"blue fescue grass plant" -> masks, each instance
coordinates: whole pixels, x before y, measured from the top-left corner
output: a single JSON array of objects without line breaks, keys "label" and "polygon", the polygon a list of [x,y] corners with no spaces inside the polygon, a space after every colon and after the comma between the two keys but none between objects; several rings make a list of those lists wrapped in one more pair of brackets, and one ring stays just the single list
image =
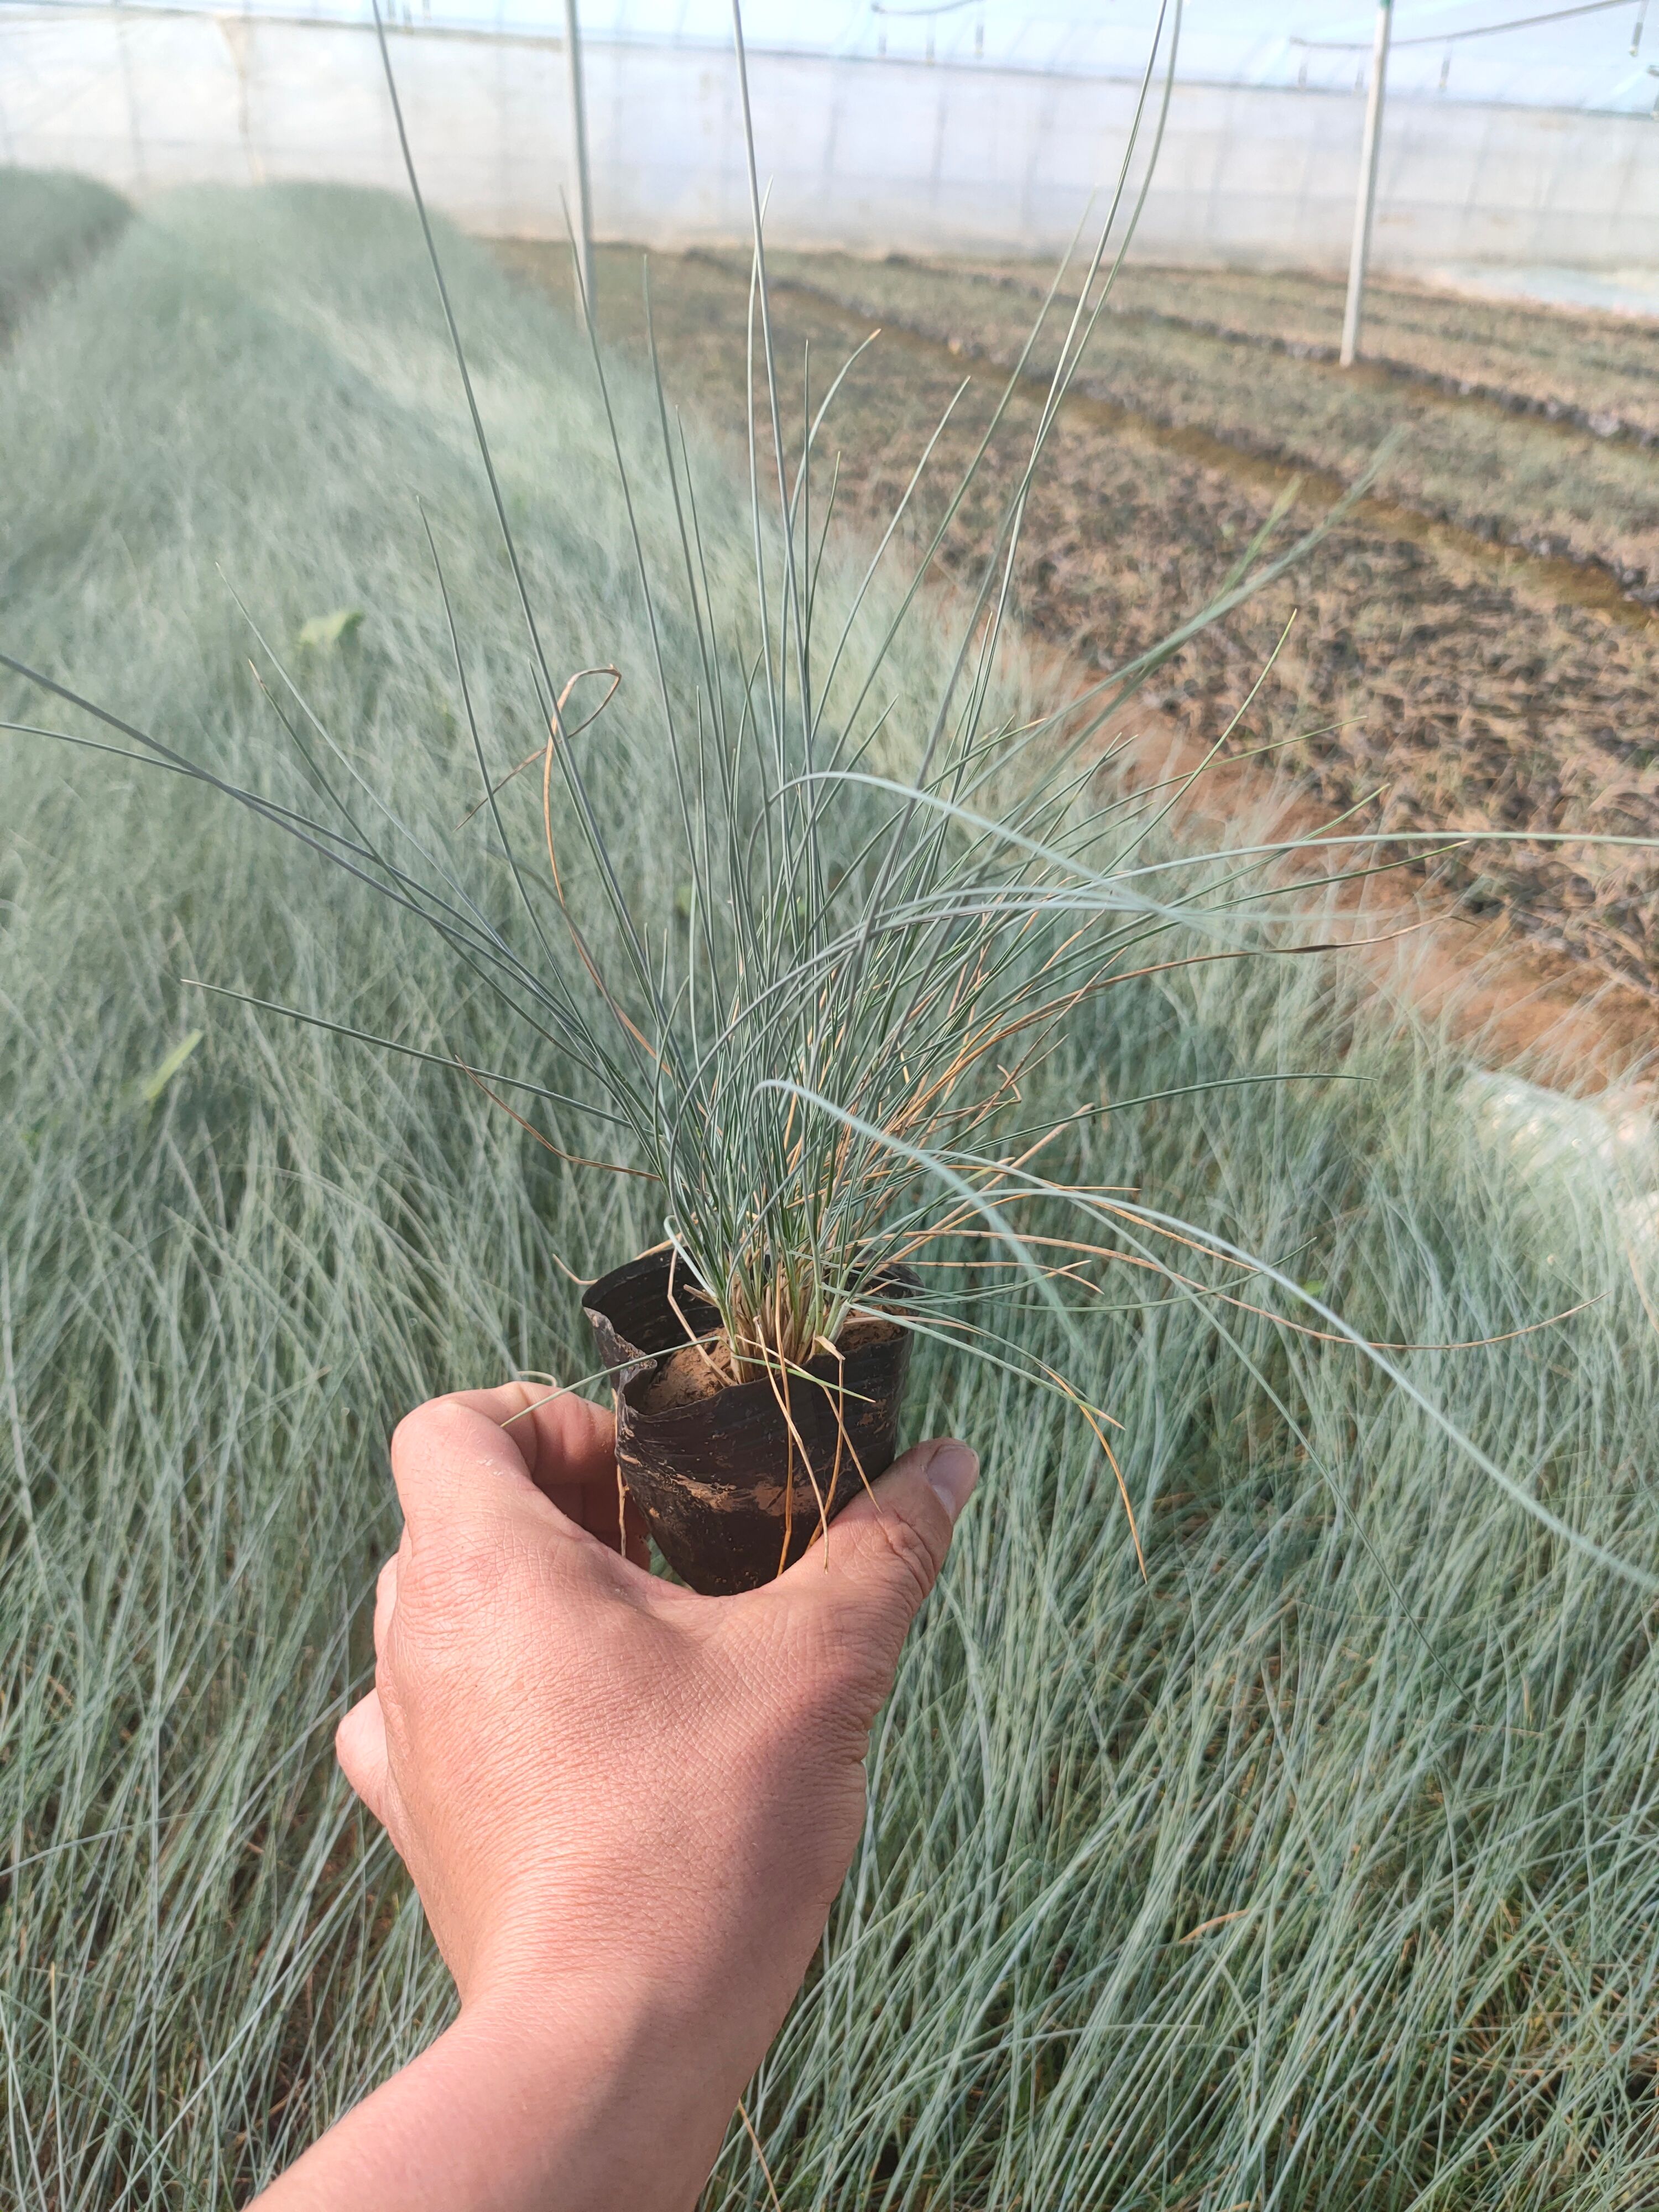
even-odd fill
[{"label": "blue fescue grass plant", "polygon": [[[159,763],[215,786],[427,922],[454,957],[457,976],[494,993],[522,1027],[515,1068],[467,1071],[509,1114],[550,1115],[538,1139],[562,1157],[650,1184],[660,1232],[715,1304],[720,1325],[703,1349],[729,1380],[766,1376],[781,1395],[857,1320],[876,1314],[1066,1396],[1105,1441],[1109,1415],[1021,1337],[1010,1316],[1035,1300],[1075,1353],[1115,1262],[1158,1279],[1150,1297],[1206,1289],[1170,1252],[1238,1268],[1196,1230],[1056,1169],[1079,1124],[1114,1103],[1079,1099],[1048,1123],[1024,1111],[1030,1079],[1076,1010],[1134,974],[1265,946],[1299,950],[1296,918],[1255,860],[1176,860],[1152,843],[1179,796],[1103,787],[1102,729],[1188,635],[1308,552],[1312,537],[1270,550],[1284,508],[1246,550],[1216,600],[1173,637],[1060,708],[1025,714],[1011,704],[1003,652],[1025,505],[1061,402],[1106,301],[1155,161],[1172,83],[1172,45],[1158,86],[1156,43],[1129,138],[1018,483],[986,549],[981,577],[929,694],[906,701],[910,743],[896,742],[896,644],[978,462],[972,462],[919,550],[900,536],[933,447],[867,561],[831,565],[834,474],[820,465],[846,364],[815,392],[810,360],[787,395],[771,331],[754,135],[747,137],[755,236],[749,516],[753,595],[740,629],[711,581],[698,475],[655,380],[659,441],[647,483],[619,435],[605,360],[591,327],[593,386],[605,420],[649,646],[646,665],[567,668],[556,614],[530,589],[407,141],[408,171],[523,623],[526,720],[546,738],[513,768],[492,758],[475,708],[465,621],[448,591],[438,534],[427,532],[482,794],[466,811],[507,867],[518,910],[509,923],[486,913],[437,841],[362,776],[249,611],[272,709],[313,788],[304,808],[227,780],[114,714],[100,719]],[[647,913],[599,798],[625,673],[635,735],[665,763],[670,804],[651,836],[676,885],[671,916]],[[301,630],[342,644],[350,611]],[[540,788],[532,829],[519,776],[533,766]],[[556,1087],[532,1071],[548,1055],[568,1073]],[[900,1268],[920,1284],[896,1304],[888,1294]],[[1019,383],[1017,371],[978,450],[982,453]],[[747,64],[733,9],[746,123]]]},{"label": "blue fescue grass plant", "polygon": [[[1063,270],[969,465],[919,549],[900,535],[933,445],[865,562],[831,563],[835,486],[815,472],[849,361],[815,394],[810,358],[789,396],[773,340],[741,12],[733,5],[755,241],[750,305],[749,604],[739,618],[711,578],[697,469],[654,376],[655,452],[625,445],[592,313],[586,328],[592,378],[647,647],[640,661],[568,666],[554,636],[559,614],[529,582],[404,125],[383,28],[380,46],[407,174],[521,623],[522,719],[539,738],[515,763],[493,757],[476,708],[465,619],[450,592],[438,533],[424,526],[453,661],[453,693],[479,781],[466,811],[511,882],[509,915],[492,914],[469,888],[445,832],[414,823],[390,783],[367,779],[248,607],[262,690],[311,787],[303,806],[228,779],[58,682],[9,662],[163,765],[236,800],[429,927],[454,961],[458,989],[483,988],[510,1014],[521,1040],[506,1071],[450,1055],[483,1091],[562,1161],[647,1185],[658,1231],[715,1306],[719,1327],[696,1340],[720,1380],[767,1379],[782,1407],[853,1322],[878,1316],[1059,1396],[1085,1419],[1113,1465],[1113,1409],[1073,1379],[1104,1305],[1192,1299],[1225,1310],[1267,1296],[1285,1328],[1330,1332],[1419,1398],[1389,1354],[1306,1291],[1293,1272],[1188,1217],[1066,1173],[1066,1146],[1090,1118],[1169,1099],[1076,1099],[1034,1119],[1024,1104],[1033,1076],[1079,1009],[1129,980],[1182,964],[1316,952],[1310,901],[1359,866],[1339,825],[1308,845],[1328,871],[1286,892],[1275,872],[1293,846],[1194,856],[1156,842],[1188,785],[1126,792],[1111,779],[1110,726],[1142,684],[1196,631],[1309,554],[1323,528],[1273,550],[1288,493],[1208,603],[1158,645],[1055,708],[1014,707],[1002,666],[1024,514],[1054,424],[1133,233],[1169,114],[1180,6],[1154,39],[1119,172],[1069,309],[1026,459],[928,690],[908,700],[909,744],[895,744],[897,641],[918,616],[923,580],[1042,336]],[[659,813],[647,826],[656,864],[674,879],[672,913],[650,910],[601,796],[625,680],[633,744],[656,754]],[[1586,1541],[1463,1437],[1459,1443],[1522,1509],[1569,1541]],[[349,647],[352,609],[300,629]],[[1053,1325],[1042,1350],[1018,1319],[1033,1307]],[[532,828],[520,779],[538,769]]]}]

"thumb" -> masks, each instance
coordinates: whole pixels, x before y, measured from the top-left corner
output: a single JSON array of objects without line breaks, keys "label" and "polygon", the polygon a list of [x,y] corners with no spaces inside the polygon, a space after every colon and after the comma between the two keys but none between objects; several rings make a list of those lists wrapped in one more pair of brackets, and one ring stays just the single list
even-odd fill
[{"label": "thumb", "polygon": [[793,1602],[860,1616],[866,1637],[874,1635],[890,1649],[894,1661],[914,1616],[932,1589],[945,1559],[956,1522],[978,1480],[978,1456],[965,1443],[946,1437],[918,1444],[901,1456],[884,1475],[844,1510],[805,1555],[771,1587]]},{"label": "thumb", "polygon": [[388,1755],[384,1718],[378,1690],[372,1690],[349,1710],[337,1727],[335,1743],[337,1761],[353,1790],[383,1826],[386,1825]]}]

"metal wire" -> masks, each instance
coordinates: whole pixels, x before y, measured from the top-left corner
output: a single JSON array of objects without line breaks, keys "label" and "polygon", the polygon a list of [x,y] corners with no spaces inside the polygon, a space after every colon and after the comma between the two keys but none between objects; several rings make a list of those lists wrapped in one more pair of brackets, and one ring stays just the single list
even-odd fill
[{"label": "metal wire", "polygon": [[[1393,39],[1395,48],[1448,44],[1631,6],[1633,0],[1581,0],[1579,4],[1495,23]],[[1288,41],[1292,46],[1313,50],[1369,52],[1371,40],[1328,40],[1292,35]],[[1631,52],[1635,54],[1641,33],[1640,18]],[[1644,18],[1646,0],[1642,0],[1641,15]]]}]

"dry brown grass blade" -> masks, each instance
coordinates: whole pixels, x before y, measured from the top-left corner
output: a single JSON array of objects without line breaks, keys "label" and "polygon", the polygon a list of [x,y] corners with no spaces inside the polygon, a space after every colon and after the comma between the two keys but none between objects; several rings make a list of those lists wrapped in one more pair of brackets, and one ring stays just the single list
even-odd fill
[{"label": "dry brown grass blade", "polygon": [[[567,741],[573,739],[592,724],[607,708],[623,678],[620,671],[609,664],[580,670],[568,681],[557,699],[557,726],[562,727],[563,709],[575,684],[588,676],[608,675],[613,679],[601,703],[580,722],[563,731]],[[464,828],[522,772],[542,757],[545,748],[538,744],[493,786],[487,790],[485,795],[461,817],[457,828]]]},{"label": "dry brown grass blade", "polygon": [[1138,1564],[1143,1581],[1147,1579],[1145,1558],[1133,1512],[1121,1468],[1096,1412],[1067,1380],[1045,1362],[1037,1363],[1060,1393],[1081,1413],[1110,1464],[1131,1531]]},{"label": "dry brown grass blade", "polygon": [[781,2212],[781,2206],[775,2182],[757,2133],[743,2100],[739,2099],[736,2108],[750,2140],[764,2179],[773,2212]]},{"label": "dry brown grass blade", "polygon": [[[653,1171],[572,1154],[558,1146],[497,1095],[476,1072],[458,1058],[454,1063],[492,1103],[504,1111],[538,1144],[554,1156],[574,1165],[592,1168],[605,1172],[653,1182],[659,1180]],[[572,1281],[590,1279],[573,1276]]]}]

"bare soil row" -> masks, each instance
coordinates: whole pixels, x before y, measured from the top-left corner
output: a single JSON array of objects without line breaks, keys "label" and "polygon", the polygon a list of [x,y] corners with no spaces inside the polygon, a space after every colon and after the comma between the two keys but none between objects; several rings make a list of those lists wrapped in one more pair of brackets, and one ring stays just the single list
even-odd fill
[{"label": "bare soil row", "polygon": [[[1419,374],[1407,378],[1377,368],[1346,373],[1314,341],[1259,342],[1279,313],[1265,302],[1242,325],[1182,319],[1179,313],[1127,308],[1114,287],[1117,308],[1101,316],[1076,386],[1168,428],[1209,433],[1243,453],[1354,480],[1392,432],[1399,441],[1381,463],[1376,485],[1383,497],[1486,540],[1597,568],[1638,602],[1659,602],[1659,458],[1638,439],[1599,436],[1588,423],[1659,425],[1659,333],[1628,336],[1611,348],[1622,367],[1581,365],[1573,374],[1554,348],[1528,356],[1495,339],[1486,308],[1468,307],[1480,339],[1462,344],[1463,365],[1430,378],[1435,329],[1452,318],[1438,301],[1430,330],[1407,332],[1380,314],[1367,325],[1368,350],[1386,359],[1392,339],[1411,337]],[[778,256],[776,271],[861,317],[936,339],[957,354],[1007,368],[1018,359],[1042,304],[1036,282],[995,281],[961,270],[833,255]],[[1062,290],[1031,356],[1039,375],[1053,367],[1073,303]],[[1511,393],[1531,375],[1540,410],[1524,413],[1486,393]]]},{"label": "bare soil row", "polygon": [[[1568,564],[1493,546],[1386,501],[1372,501],[1334,529],[1305,564],[1194,640],[1139,699],[1155,744],[1206,748],[1273,663],[1229,747],[1237,755],[1269,746],[1297,800],[1326,817],[1350,808],[1366,827],[1650,836],[1659,842],[1659,622],[1647,608],[1577,591]],[[1157,641],[1212,592],[1270,511],[1292,471],[1206,430],[1176,428],[1085,392],[1061,410],[1026,524],[1017,604],[1026,629],[1090,672],[1115,666]],[[1659,851],[1490,842],[1411,864],[1438,913],[1455,912],[1480,949],[1509,948],[1512,994],[1531,1005],[1596,998],[1598,1024],[1624,1049],[1649,1037],[1659,1001]],[[865,524],[885,522],[971,362],[890,315],[883,334],[848,376],[831,422],[839,505]],[[747,283],[739,266],[700,257],[653,257],[650,290],[655,336],[670,392],[739,436],[744,430]],[[818,393],[872,325],[866,309],[826,295],[816,270],[793,269],[773,301],[781,360]],[[1036,383],[1021,389],[941,549],[942,576],[963,581],[1024,465],[1039,402]],[[957,404],[914,516],[911,542],[927,530],[982,433],[1003,379],[975,373]],[[639,256],[615,248],[601,258],[602,317],[612,337],[637,343],[645,334]],[[568,283],[563,263],[539,248],[509,248],[516,265],[550,283]],[[1318,512],[1334,484],[1306,477],[1295,528]],[[1235,366],[1241,386],[1261,361],[1255,349]],[[1225,787],[1241,805],[1260,777]]]},{"label": "bare soil row", "polygon": [[[1659,325],[1628,316],[1541,311],[1532,304],[1474,299],[1443,289],[1372,282],[1365,293],[1364,356],[1375,368],[1417,378],[1462,397],[1481,396],[1510,409],[1588,428],[1599,437],[1650,443],[1659,439]],[[1316,275],[1198,270],[1128,263],[1118,275],[1108,313],[1149,321],[1180,324],[1230,342],[1254,343],[1323,362],[1337,359],[1345,298],[1342,283]],[[917,269],[938,274],[975,275],[1040,298],[1054,275],[1029,263],[972,264],[918,261]]]}]

